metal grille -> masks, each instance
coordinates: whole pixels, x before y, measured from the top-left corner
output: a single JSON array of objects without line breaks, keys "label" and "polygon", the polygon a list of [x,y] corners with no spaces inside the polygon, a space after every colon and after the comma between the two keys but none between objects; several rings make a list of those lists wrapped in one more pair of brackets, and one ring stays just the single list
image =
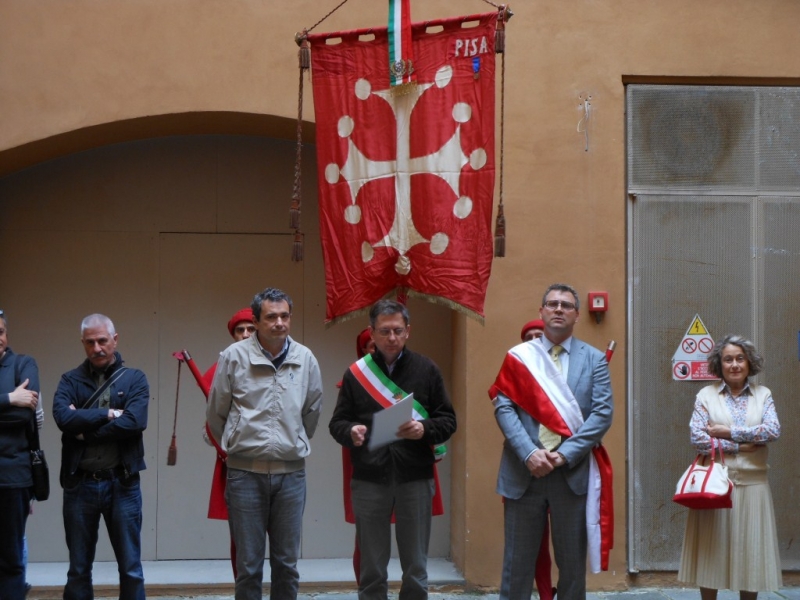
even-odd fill
[{"label": "metal grille", "polygon": [[800,549],[794,540],[800,529],[800,513],[797,509],[797,498],[800,491],[800,470],[797,459],[797,433],[800,429],[800,407],[797,400],[800,389],[800,366],[798,362],[798,330],[800,326],[800,197],[773,198],[761,198],[759,213],[763,238],[757,246],[761,278],[759,308],[757,315],[761,330],[759,347],[765,355],[765,369],[760,382],[772,390],[782,429],[782,438],[771,445],[769,458],[771,490],[774,498],[782,563],[784,569],[800,570]]},{"label": "metal grille", "polygon": [[788,191],[795,194],[800,187],[800,88],[766,88],[759,92],[760,104],[759,150],[760,154],[760,190]]},{"label": "metal grille", "polygon": [[629,139],[629,185],[632,190],[726,189],[754,190],[756,182],[755,163],[756,134],[755,119],[756,93],[751,89],[718,87],[670,86],[630,86],[628,91]]},{"label": "metal grille", "polygon": [[629,338],[630,356],[628,414],[629,481],[628,510],[629,517],[628,564],[632,571],[678,570],[686,510],[671,502],[675,483],[693,455],[688,427],[695,395],[704,384],[674,382],[671,373],[671,359],[694,315],[699,314],[715,339],[734,332],[750,337],[767,358],[761,382],[772,389],[784,433],[782,439],[770,447],[771,482],[777,517],[783,569],[800,569],[800,550],[793,542],[793,534],[800,529],[800,516],[792,499],[800,478],[792,452],[792,440],[800,415],[792,400],[800,385],[797,332],[800,321],[800,215],[800,176],[800,133],[800,95],[796,89],[669,86],[629,86],[628,95],[629,218],[631,303]]}]

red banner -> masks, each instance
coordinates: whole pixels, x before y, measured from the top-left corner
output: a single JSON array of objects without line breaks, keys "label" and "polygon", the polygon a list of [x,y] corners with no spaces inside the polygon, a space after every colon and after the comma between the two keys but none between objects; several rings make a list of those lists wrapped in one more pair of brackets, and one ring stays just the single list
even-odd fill
[{"label": "red banner", "polygon": [[310,35],[316,128],[321,235],[326,269],[327,321],[335,321],[368,306],[396,290],[440,301],[473,315],[482,317],[493,252],[491,221],[495,172],[494,139],[495,101],[495,29],[497,12],[412,25],[415,83],[391,89],[387,28]]}]

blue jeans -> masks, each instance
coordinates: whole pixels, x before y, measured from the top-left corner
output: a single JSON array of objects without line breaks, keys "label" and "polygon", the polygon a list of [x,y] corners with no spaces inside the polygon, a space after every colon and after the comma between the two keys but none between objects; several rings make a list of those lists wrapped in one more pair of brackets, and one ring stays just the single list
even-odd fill
[{"label": "blue jeans", "polygon": [[29,512],[30,492],[29,488],[17,488],[13,489],[1,488],[0,493],[0,542],[0,600],[23,600],[25,595],[25,569],[23,561],[23,538],[25,534],[25,525]]},{"label": "blue jeans", "polygon": [[297,565],[300,552],[303,514],[306,496],[305,470],[282,474],[263,474],[229,468],[226,490],[231,535],[235,542],[237,575],[235,585],[235,600],[261,600],[264,562],[266,550],[266,538],[269,533],[269,556],[271,572],[270,600],[296,600],[300,580]]},{"label": "blue jeans", "polygon": [[139,476],[134,475],[126,480],[117,478],[97,481],[90,478],[81,479],[74,485],[65,485],[63,497],[63,513],[66,541],[69,551],[70,564],[63,596],[64,600],[89,600],[93,599],[92,570],[98,537],[99,519],[103,517],[116,558],[120,577],[120,600],[145,600],[144,579],[141,560],[142,501]]}]

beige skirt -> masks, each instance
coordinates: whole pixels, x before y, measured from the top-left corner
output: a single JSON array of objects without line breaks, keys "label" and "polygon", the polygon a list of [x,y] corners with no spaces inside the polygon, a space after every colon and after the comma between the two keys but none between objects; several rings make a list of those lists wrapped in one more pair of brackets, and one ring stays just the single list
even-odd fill
[{"label": "beige skirt", "polygon": [[701,587],[737,591],[777,591],[782,585],[781,567],[772,497],[769,484],[735,485],[733,492],[733,509],[705,510],[689,510],[685,532],[678,580]]}]

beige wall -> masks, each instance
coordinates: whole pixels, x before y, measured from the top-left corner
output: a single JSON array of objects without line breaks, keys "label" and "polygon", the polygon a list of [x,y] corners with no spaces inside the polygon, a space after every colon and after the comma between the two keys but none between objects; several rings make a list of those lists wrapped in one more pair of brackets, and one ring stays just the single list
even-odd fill
[{"label": "beige wall", "polygon": [[[285,232],[295,146],[289,142],[254,136],[184,136],[117,144],[58,159],[0,178],[0,235],[4,248],[0,262],[0,305],[8,314],[10,344],[14,350],[37,358],[47,416],[41,442],[50,458],[53,493],[49,501],[38,506],[27,528],[32,562],[65,561],[58,474],[61,437],[51,418],[52,399],[61,374],[85,359],[79,341],[79,323],[86,314],[99,311],[113,318],[120,338],[118,347],[127,365],[144,370],[150,384],[151,397],[145,443],[147,469],[143,474],[143,557],[147,560],[227,558],[230,554],[227,523],[205,519],[215,451],[200,438],[205,416],[205,400],[187,369],[182,368],[177,429],[178,462],[174,467],[165,464],[172,434],[178,365],[171,353],[186,348],[204,372],[231,341],[225,326],[229,317],[266,286],[281,287],[294,298],[291,337],[313,349],[321,367],[324,391],[323,411],[308,463],[308,488],[302,558],[345,558],[351,555],[354,527],[343,522],[341,451],[327,430],[342,373],[355,358],[354,339],[367,322],[364,316],[331,328],[324,328],[324,277],[317,225],[313,147],[307,150],[306,260],[290,262],[292,236]],[[411,347],[435,359],[447,382],[451,381],[449,310],[413,298]],[[440,557],[449,555],[450,515],[434,520],[431,554]],[[450,460],[439,463],[445,501],[449,500]],[[114,559],[104,531],[97,559]]]},{"label": "beige wall", "polygon": [[[495,261],[487,299],[486,326],[455,316],[452,343],[454,371],[453,386],[461,429],[453,444],[452,554],[471,583],[490,586],[498,583],[502,545],[502,509],[493,489],[501,441],[486,393],[506,349],[516,341],[520,325],[534,315],[541,289],[556,279],[572,283],[582,292],[598,289],[609,291],[611,310],[600,326],[583,313],[576,334],[601,348],[612,338],[621,343],[611,367],[618,413],[607,441],[616,469],[616,542],[610,573],[589,579],[592,587],[620,585],[625,571],[625,519],[626,279],[624,77],[695,77],[698,82],[719,78],[799,81],[800,57],[794,49],[800,6],[795,0],[565,0],[519,0],[508,28],[506,72],[505,210],[508,221],[507,258]],[[179,132],[258,133],[290,137],[296,108],[297,67],[293,33],[322,17],[335,3],[301,0],[290,3],[218,0],[106,0],[0,0],[0,175],[53,156],[105,143]],[[318,28],[322,31],[384,24],[386,3],[353,0]],[[431,0],[413,3],[414,20],[492,9],[479,1]],[[588,148],[576,127],[581,116],[581,98],[592,95]],[[314,121],[309,93],[304,104],[307,119]]]}]

